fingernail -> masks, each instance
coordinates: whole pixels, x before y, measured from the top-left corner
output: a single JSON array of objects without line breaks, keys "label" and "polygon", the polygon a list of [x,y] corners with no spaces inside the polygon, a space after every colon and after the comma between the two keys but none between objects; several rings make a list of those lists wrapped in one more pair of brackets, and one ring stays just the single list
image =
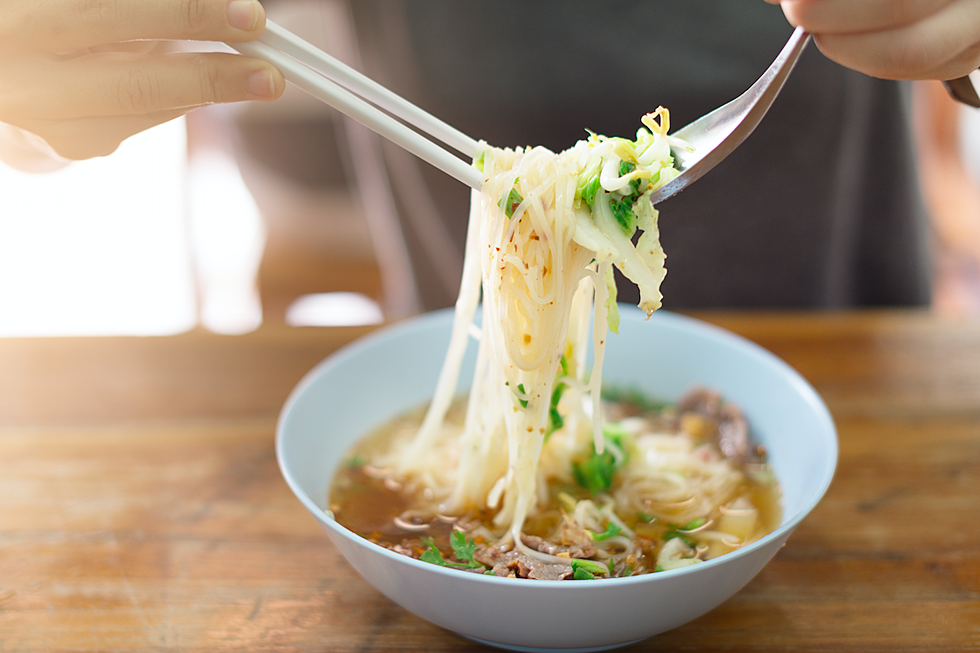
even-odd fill
[{"label": "fingernail", "polygon": [[260,4],[255,0],[232,0],[228,5],[227,12],[230,25],[238,29],[248,31],[254,29],[258,22],[260,14]]},{"label": "fingernail", "polygon": [[246,85],[247,91],[253,96],[259,98],[271,98],[275,96],[276,91],[274,78],[271,71],[263,69],[253,73],[247,78]]}]

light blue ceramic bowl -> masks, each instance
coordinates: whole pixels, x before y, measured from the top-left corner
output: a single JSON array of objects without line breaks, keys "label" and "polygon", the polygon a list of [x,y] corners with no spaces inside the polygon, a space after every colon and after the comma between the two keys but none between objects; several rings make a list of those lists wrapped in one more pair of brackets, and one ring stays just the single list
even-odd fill
[{"label": "light blue ceramic bowl", "polygon": [[[736,335],[694,319],[661,312],[648,321],[638,310],[624,309],[620,334],[609,337],[603,377],[611,383],[638,387],[659,398],[674,399],[693,385],[712,387],[743,408],[754,438],[765,446],[782,489],[783,519],[781,527],[749,546],[703,564],[637,577],[582,582],[513,580],[458,572],[400,556],[362,539],[337,523],[327,508],[326,494],[333,474],[353,442],[387,420],[430,399],[443,359],[453,318],[450,311],[432,313],[378,331],[337,352],[313,369],[294,390],[281,413],[277,435],[277,456],[285,480],[335,544],[366,579],[395,602],[424,619],[469,638],[500,647],[528,651],[587,651],[614,648],[653,636],[703,615],[742,588],[776,553],[803,518],[816,506],[831,482],[837,459],[836,429],[824,402],[802,377],[774,355]],[[460,381],[468,386],[476,347],[472,347]]]}]

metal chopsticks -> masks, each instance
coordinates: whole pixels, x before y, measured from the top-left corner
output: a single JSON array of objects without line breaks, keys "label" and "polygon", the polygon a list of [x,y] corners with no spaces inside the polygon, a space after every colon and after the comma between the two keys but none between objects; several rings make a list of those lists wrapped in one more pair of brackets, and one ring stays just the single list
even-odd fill
[{"label": "metal chopsticks", "polygon": [[401,119],[469,158],[474,157],[479,146],[476,141],[273,22],[266,21],[266,31],[256,41],[227,44],[244,55],[263,59],[275,65],[289,82],[409,151],[472,188],[479,190],[483,183],[482,174],[462,159],[392,116]]}]

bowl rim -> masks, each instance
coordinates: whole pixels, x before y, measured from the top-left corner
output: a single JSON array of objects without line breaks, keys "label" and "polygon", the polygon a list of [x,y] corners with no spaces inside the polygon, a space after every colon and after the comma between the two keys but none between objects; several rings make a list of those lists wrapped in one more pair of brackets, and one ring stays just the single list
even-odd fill
[{"label": "bowl rim", "polygon": [[[815,410],[816,416],[825,428],[820,430],[829,434],[827,464],[820,472],[820,483],[810,499],[773,531],[746,546],[701,563],[664,571],[627,577],[595,579],[597,583],[571,583],[566,580],[532,580],[530,586],[566,591],[570,588],[608,588],[609,584],[626,585],[654,582],[658,579],[703,573],[728,561],[743,557],[789,537],[802,520],[811,513],[827,492],[835,475],[839,456],[839,438],[835,422],[825,403],[812,385],[795,369],[770,351],[741,335],[700,319],[660,309],[650,319],[717,339],[727,340],[757,356],[767,365],[776,369]],[[275,443],[276,458],[281,474],[293,493],[318,521],[351,542],[381,555],[398,564],[407,564],[418,569],[447,575],[452,578],[523,588],[528,588],[526,580],[492,576],[448,568],[421,561],[392,551],[356,534],[338,522],[330,511],[319,507],[291,474],[286,461],[284,440],[286,422],[293,406],[298,403],[311,385],[328,369],[358,355],[394,335],[422,330],[452,318],[454,311],[450,308],[426,313],[386,325],[339,348],[307,372],[289,394],[277,419]],[[639,321],[648,319],[646,314],[638,308],[620,304],[622,320]]]}]

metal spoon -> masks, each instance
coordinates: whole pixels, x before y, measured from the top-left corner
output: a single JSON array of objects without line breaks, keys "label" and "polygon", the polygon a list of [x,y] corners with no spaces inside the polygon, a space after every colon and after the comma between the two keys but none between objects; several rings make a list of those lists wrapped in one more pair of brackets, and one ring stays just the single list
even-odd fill
[{"label": "metal spoon", "polygon": [[682,171],[680,175],[651,194],[651,201],[655,204],[676,194],[698,179],[725,158],[747,138],[760,122],[779,93],[805,47],[810,40],[810,35],[800,28],[796,29],[776,59],[756,83],[738,98],[716,109],[672,134],[688,144],[689,148],[674,147],[675,167]]}]

